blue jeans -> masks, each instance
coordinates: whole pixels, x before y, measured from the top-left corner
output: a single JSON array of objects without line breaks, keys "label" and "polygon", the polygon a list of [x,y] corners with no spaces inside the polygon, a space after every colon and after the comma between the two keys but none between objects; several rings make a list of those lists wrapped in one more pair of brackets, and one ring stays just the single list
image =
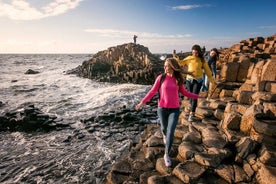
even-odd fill
[{"label": "blue jeans", "polygon": [[[207,91],[208,93],[209,87],[209,82],[210,84],[209,79],[205,73],[203,73],[203,83],[201,89],[202,92],[206,92]],[[216,78],[216,72],[213,72],[213,77]]]},{"label": "blue jeans", "polygon": [[[195,94],[199,94],[202,84],[203,81],[198,82],[198,81],[194,79],[192,80],[186,80],[186,89],[190,92]],[[195,112],[197,105],[197,99],[190,99],[190,112]]]},{"label": "blue jeans", "polygon": [[169,153],[171,149],[173,142],[174,138],[174,134],[176,126],[177,125],[180,113],[180,109],[178,108],[161,108],[159,106],[157,112],[159,117],[161,126],[161,130],[164,135],[166,135],[166,142],[165,149],[165,153]]},{"label": "blue jeans", "polygon": [[203,81],[201,89],[202,92],[208,92],[209,86],[209,79],[205,73],[203,73]]}]

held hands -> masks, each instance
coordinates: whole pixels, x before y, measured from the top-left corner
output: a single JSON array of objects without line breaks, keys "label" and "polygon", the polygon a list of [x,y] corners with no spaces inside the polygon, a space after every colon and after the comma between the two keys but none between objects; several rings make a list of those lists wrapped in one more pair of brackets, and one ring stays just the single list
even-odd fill
[{"label": "held hands", "polygon": [[135,110],[137,111],[143,106],[145,105],[143,104],[141,102],[135,106]]},{"label": "held hands", "polygon": [[185,73],[194,77],[194,71],[192,72],[187,72],[189,71],[185,72]]}]

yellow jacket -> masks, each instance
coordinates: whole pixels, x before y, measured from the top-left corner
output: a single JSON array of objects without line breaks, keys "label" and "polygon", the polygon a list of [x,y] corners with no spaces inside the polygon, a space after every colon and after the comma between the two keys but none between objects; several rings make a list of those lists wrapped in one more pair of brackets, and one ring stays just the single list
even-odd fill
[{"label": "yellow jacket", "polygon": [[212,73],[209,67],[207,62],[206,61],[204,57],[204,62],[201,61],[201,58],[194,56],[189,56],[185,58],[182,60],[180,60],[178,56],[174,56],[174,57],[178,62],[180,66],[184,66],[186,64],[188,67],[188,72],[190,72],[194,75],[193,76],[188,74],[187,77],[187,78],[194,79],[203,79],[203,70],[208,77],[211,83],[214,83],[215,81],[214,76],[213,78]]}]

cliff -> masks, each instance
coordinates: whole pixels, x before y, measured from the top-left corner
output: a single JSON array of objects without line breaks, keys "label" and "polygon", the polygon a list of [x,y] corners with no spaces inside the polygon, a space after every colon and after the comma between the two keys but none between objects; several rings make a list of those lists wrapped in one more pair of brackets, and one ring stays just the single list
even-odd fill
[{"label": "cliff", "polygon": [[187,115],[189,104],[188,99],[182,100],[182,112],[175,133],[175,140],[170,155],[172,159],[172,167],[166,167],[163,160],[164,146],[159,124],[149,124],[140,138],[138,144],[130,149],[129,153],[114,163],[106,179],[107,184],[128,183],[147,183],[151,184],[170,183],[255,183],[263,184],[276,183],[276,71],[276,35],[265,38],[260,37],[254,38],[250,38],[221,51],[220,57],[218,63],[218,73],[217,80],[220,84],[211,86],[209,93],[207,94],[208,98],[200,100],[196,112],[197,120],[191,123],[187,121]]},{"label": "cliff", "polygon": [[83,62],[81,66],[79,66],[75,69],[68,73],[76,73],[79,77],[89,78],[101,82],[127,83],[146,84],[152,84],[154,81],[157,75],[163,72],[163,62],[165,61],[160,60],[158,56],[150,53],[149,49],[141,45],[132,43],[128,43],[126,44],[120,45],[113,47],[108,48],[107,50],[101,51],[97,53],[89,60]]}]

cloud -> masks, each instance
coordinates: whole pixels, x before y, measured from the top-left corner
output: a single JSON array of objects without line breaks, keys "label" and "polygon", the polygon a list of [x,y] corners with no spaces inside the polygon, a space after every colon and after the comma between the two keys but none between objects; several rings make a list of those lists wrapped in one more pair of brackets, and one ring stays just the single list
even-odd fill
[{"label": "cloud", "polygon": [[5,3],[0,0],[0,17],[7,17],[14,20],[35,20],[42,19],[47,17],[59,15],[67,12],[68,10],[76,8],[80,3],[83,0],[55,0],[52,2],[41,8],[41,10],[38,9],[33,6],[26,0],[12,0],[11,3]]},{"label": "cloud", "polygon": [[188,38],[193,36],[189,34],[181,35],[183,34],[179,34],[165,35],[157,33],[142,32],[138,32],[126,30],[107,29],[85,29],[84,31],[86,32],[99,34],[100,36],[105,37],[119,37],[123,38],[125,37],[129,37],[129,35],[138,35],[139,37],[148,38],[154,38],[154,39],[158,38],[162,39],[163,38],[172,38],[170,39],[177,38]]},{"label": "cloud", "polygon": [[260,29],[274,29],[275,30],[276,29],[276,25],[271,25],[269,26],[259,26]]},{"label": "cloud", "polygon": [[188,5],[174,6],[170,8],[173,10],[186,10],[198,8],[207,7],[211,5],[199,5],[193,4],[195,5]]}]

